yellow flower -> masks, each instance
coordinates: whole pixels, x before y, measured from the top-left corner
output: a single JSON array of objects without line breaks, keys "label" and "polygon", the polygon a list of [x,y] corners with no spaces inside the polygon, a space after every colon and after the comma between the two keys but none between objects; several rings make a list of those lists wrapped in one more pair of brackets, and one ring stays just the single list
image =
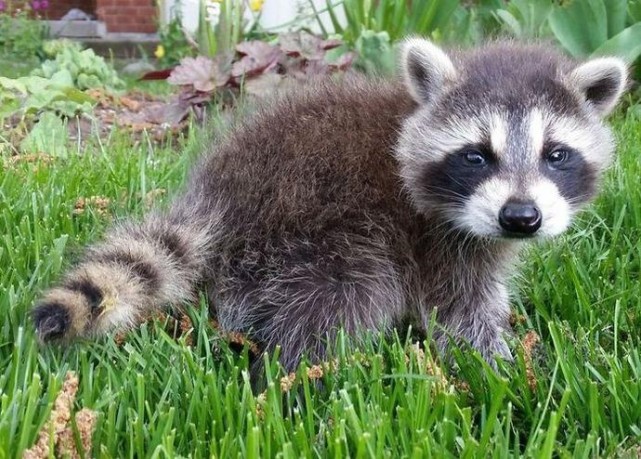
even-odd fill
[{"label": "yellow flower", "polygon": [[264,2],[264,0],[250,0],[249,3],[250,8],[253,12],[257,12],[261,10]]},{"label": "yellow flower", "polygon": [[165,55],[165,50],[163,45],[158,45],[154,53],[155,57],[159,59],[163,58]]}]

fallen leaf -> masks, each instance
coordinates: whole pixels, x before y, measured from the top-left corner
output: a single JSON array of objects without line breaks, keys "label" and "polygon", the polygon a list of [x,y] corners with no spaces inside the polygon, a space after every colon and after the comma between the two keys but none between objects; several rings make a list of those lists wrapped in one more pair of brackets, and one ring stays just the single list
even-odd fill
[{"label": "fallen leaf", "polygon": [[119,100],[121,104],[130,110],[136,112],[140,110],[142,103],[134,99],[125,96],[121,96]]}]

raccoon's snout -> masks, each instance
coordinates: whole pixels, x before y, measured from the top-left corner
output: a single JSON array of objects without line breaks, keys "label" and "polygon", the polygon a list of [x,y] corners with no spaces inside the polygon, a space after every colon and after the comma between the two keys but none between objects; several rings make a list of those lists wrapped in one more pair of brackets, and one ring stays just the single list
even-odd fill
[{"label": "raccoon's snout", "polygon": [[540,210],[531,202],[508,201],[501,209],[499,213],[499,223],[501,227],[511,235],[518,236],[529,236],[534,234],[541,226],[542,219]]}]

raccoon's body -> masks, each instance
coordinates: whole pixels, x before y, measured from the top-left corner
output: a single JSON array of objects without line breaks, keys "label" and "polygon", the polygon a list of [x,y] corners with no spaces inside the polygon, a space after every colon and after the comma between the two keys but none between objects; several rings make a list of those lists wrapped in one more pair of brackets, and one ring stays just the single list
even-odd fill
[{"label": "raccoon's body", "polygon": [[622,93],[626,80],[626,66],[614,57],[578,64],[542,47],[502,43],[450,57],[427,41],[416,39],[406,42],[402,62],[404,81],[383,81],[352,77],[298,90],[261,109],[217,143],[192,174],[185,190],[166,213],[156,213],[141,223],[127,223],[111,231],[104,242],[90,249],[85,261],[67,275],[60,286],[47,293],[33,315],[41,340],[88,335],[135,324],[156,309],[192,302],[200,290],[207,291],[211,309],[223,329],[245,332],[269,351],[280,345],[282,364],[291,371],[305,353],[313,359],[323,359],[327,340],[341,327],[354,334],[364,330],[384,330],[409,321],[424,327],[436,310],[442,345],[450,338],[468,341],[490,362],[494,356],[511,357],[502,335],[508,328],[508,298],[505,283],[522,237],[556,235],[566,229],[574,213],[594,195],[600,174],[609,163],[613,148],[610,132],[601,122]]}]

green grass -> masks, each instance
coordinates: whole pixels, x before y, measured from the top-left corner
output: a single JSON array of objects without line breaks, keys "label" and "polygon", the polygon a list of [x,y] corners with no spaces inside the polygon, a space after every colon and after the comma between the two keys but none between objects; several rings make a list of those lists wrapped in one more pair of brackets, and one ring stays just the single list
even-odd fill
[{"label": "green grass", "polygon": [[[621,146],[619,160],[607,178],[601,198],[583,215],[573,231],[552,243],[535,247],[525,253],[522,274],[514,281],[514,309],[525,317],[512,344],[518,360],[494,374],[477,356],[463,350],[456,354],[456,364],[446,370],[445,385],[409,350],[404,330],[396,337],[374,337],[355,351],[342,339],[335,350],[340,365],[325,373],[321,385],[309,380],[303,367],[291,391],[281,392],[278,369],[269,357],[266,394],[259,396],[252,388],[248,378],[249,351],[233,352],[207,321],[204,308],[194,310],[193,346],[169,336],[160,322],[144,326],[120,346],[111,339],[78,343],[66,348],[38,348],[26,314],[42,290],[53,283],[85,243],[98,239],[111,220],[90,209],[80,216],[71,214],[78,197],[101,196],[111,198],[111,215],[143,214],[145,194],[158,187],[176,191],[198,146],[193,136],[163,149],[144,141],[132,147],[128,136],[115,134],[103,142],[92,140],[51,163],[11,163],[6,156],[0,177],[0,315],[0,457],[17,457],[34,442],[49,414],[66,372],[73,369],[81,379],[75,408],[90,407],[99,413],[93,452],[96,457],[395,457],[604,457],[628,454],[635,458],[641,432],[641,287],[639,282],[641,255],[641,155],[641,122],[620,117],[614,122]],[[534,355],[535,389],[530,388],[523,354],[517,340],[532,329],[542,337]]]}]

